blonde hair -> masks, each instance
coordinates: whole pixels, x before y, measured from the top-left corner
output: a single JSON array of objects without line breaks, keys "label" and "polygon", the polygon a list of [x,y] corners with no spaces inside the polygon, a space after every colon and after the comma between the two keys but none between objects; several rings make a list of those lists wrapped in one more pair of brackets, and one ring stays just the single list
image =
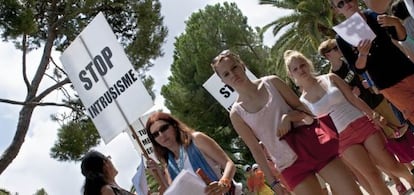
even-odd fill
[{"label": "blonde hair", "polygon": [[287,72],[290,73],[290,69],[289,66],[294,59],[299,59],[304,60],[310,69],[311,73],[314,73],[314,66],[311,60],[304,56],[301,52],[294,50],[288,50],[284,52],[284,57],[285,67]]},{"label": "blonde hair", "polygon": [[230,60],[230,62],[232,62],[240,64],[245,70],[245,63],[241,60],[240,56],[236,54],[229,50],[223,50],[222,52],[213,59],[211,64],[210,65],[214,71],[214,73],[215,71],[220,78],[222,76],[220,75],[219,75],[216,69],[219,64],[224,60]]}]

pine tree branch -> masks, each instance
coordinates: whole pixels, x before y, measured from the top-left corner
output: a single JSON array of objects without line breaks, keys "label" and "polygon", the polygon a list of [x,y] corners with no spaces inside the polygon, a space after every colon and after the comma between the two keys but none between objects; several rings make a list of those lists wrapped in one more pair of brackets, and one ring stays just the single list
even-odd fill
[{"label": "pine tree branch", "polygon": [[5,103],[17,105],[22,105],[22,106],[26,105],[39,106],[53,106],[66,107],[75,111],[76,111],[83,112],[77,108],[72,106],[68,104],[64,104],[52,102],[34,102],[32,101],[28,102],[18,101],[6,99],[0,99],[0,103]]},{"label": "pine tree branch", "polygon": [[48,88],[41,93],[39,95],[32,99],[33,102],[37,102],[39,101],[46,96],[51,92],[58,88],[59,88],[68,83],[70,83],[70,81],[68,77],[63,80]]}]

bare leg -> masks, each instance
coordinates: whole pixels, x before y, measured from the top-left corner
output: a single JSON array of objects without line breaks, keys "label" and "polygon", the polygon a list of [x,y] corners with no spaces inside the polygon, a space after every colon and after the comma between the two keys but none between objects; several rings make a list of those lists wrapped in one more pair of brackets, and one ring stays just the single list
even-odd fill
[{"label": "bare leg", "polygon": [[333,160],[322,169],[319,171],[319,175],[327,182],[328,182],[333,192],[334,191],[336,195],[345,194],[354,194],[352,195],[362,194],[358,186],[353,178],[353,176],[350,171],[342,161],[338,158]]},{"label": "bare leg", "polygon": [[316,174],[316,176],[317,178],[323,193],[321,194],[324,195],[329,195],[329,192],[327,184],[326,186],[327,182],[318,174]]},{"label": "bare leg", "polygon": [[411,173],[414,174],[414,165],[413,167],[412,163],[406,163],[404,164],[408,169],[408,171],[409,169]]},{"label": "bare leg", "polygon": [[369,152],[374,161],[385,170],[391,174],[397,177],[401,177],[403,178],[408,182],[409,182],[411,187],[414,187],[414,178],[412,175],[404,165],[398,162],[394,155],[391,154],[385,147],[385,141],[381,134],[377,133],[376,133],[367,138],[367,139],[364,143],[365,147]]},{"label": "bare leg", "polygon": [[355,170],[359,172],[365,177],[368,182],[370,187],[374,193],[374,194],[379,195],[386,194],[391,195],[390,191],[383,180],[381,174],[371,160],[368,153],[362,145],[355,144],[349,147],[344,151],[342,155],[344,159],[346,159]]},{"label": "bare leg", "polygon": [[294,193],[300,195],[310,195],[321,194],[323,193],[317,178],[315,175],[310,175],[293,189]]},{"label": "bare leg", "polygon": [[370,187],[369,183],[363,175],[353,167],[350,163],[345,160],[347,159],[342,158],[343,161],[351,171],[353,174],[355,179],[365,190],[366,191],[370,194],[374,194]]},{"label": "bare leg", "polygon": [[389,174],[387,174],[393,182],[395,185],[396,190],[400,193],[398,194],[403,194],[408,191],[407,190],[406,188],[399,178],[394,176],[395,175]]}]

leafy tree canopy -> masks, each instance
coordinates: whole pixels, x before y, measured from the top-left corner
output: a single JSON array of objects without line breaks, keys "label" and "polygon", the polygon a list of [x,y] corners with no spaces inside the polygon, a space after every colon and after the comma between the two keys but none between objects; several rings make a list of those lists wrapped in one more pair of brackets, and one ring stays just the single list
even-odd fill
[{"label": "leafy tree canopy", "polygon": [[[214,73],[210,66],[211,60],[219,53],[223,50],[229,49],[240,55],[242,59],[250,70],[258,77],[265,75],[265,67],[273,63],[269,60],[270,50],[263,45],[261,38],[247,23],[247,19],[237,7],[235,3],[224,3],[222,4],[210,5],[206,6],[203,10],[193,13],[186,22],[186,31],[176,38],[174,56],[174,60],[171,68],[172,74],[169,78],[169,83],[162,87],[161,93],[165,98],[165,105],[171,112],[175,116],[197,130],[205,132],[219,143],[219,144],[236,162],[240,163],[253,162],[249,151],[238,137],[236,132],[232,128],[227,112],[202,86],[205,81]],[[237,153],[237,158],[233,155]]]},{"label": "leafy tree canopy", "polygon": [[[19,115],[15,135],[12,142],[2,155],[0,159],[0,175],[17,155],[24,141],[33,111],[38,106],[66,106],[81,114],[83,108],[76,97],[71,97],[64,87],[70,82],[62,68],[57,65],[51,57],[52,48],[62,52],[70,43],[92,19],[98,12],[102,11],[112,27],[120,42],[124,47],[131,62],[140,73],[142,79],[147,88],[152,92],[153,80],[150,76],[145,76],[145,72],[153,65],[152,60],[163,55],[161,48],[167,34],[167,28],[162,24],[163,18],[160,14],[161,5],[158,0],[144,0],[140,1],[126,0],[64,0],[45,1],[37,0],[1,0],[0,5],[0,33],[3,41],[13,41],[18,49],[22,50],[22,73],[27,93],[24,101],[20,101],[0,98],[0,102],[18,105],[22,106]],[[71,157],[77,159],[77,155],[69,155],[70,151],[63,151],[74,147],[65,146],[61,148],[63,140],[73,129],[95,128],[88,124],[84,115],[75,114],[63,118],[65,122],[60,130],[70,132],[59,132],[60,137],[52,151],[52,156],[62,160]],[[32,50],[43,48],[43,54],[33,78],[28,78],[26,71],[26,54]],[[63,103],[42,101],[47,95],[56,90],[61,90],[67,98]],[[56,83],[42,91],[38,89],[45,77],[52,80]],[[78,149],[74,152],[84,151],[91,146],[86,144],[83,149]],[[98,143],[96,140],[76,143]],[[93,139],[98,139],[93,135],[85,137]],[[54,119],[63,119],[58,116]]]},{"label": "leafy tree canopy", "polygon": [[0,195],[10,195],[11,194],[8,190],[4,189],[0,189]]},{"label": "leafy tree canopy", "polygon": [[338,22],[338,20],[330,6],[329,0],[317,0],[313,1],[301,0],[284,0],[280,1],[274,0],[260,0],[260,4],[269,4],[279,8],[282,8],[292,10],[291,14],[278,18],[263,27],[262,33],[272,28],[273,35],[280,35],[280,37],[272,48],[272,55],[276,60],[276,64],[272,66],[270,71],[274,71],[284,75],[285,70],[284,66],[283,55],[284,51],[289,50],[297,50],[303,53],[314,61],[318,71],[322,68],[321,65],[326,63],[317,54],[317,48],[322,41],[328,38],[333,38],[335,34],[331,27]]},{"label": "leafy tree canopy", "polygon": [[42,188],[38,190],[37,190],[35,194],[33,195],[48,195],[48,193],[44,190],[46,189]]}]

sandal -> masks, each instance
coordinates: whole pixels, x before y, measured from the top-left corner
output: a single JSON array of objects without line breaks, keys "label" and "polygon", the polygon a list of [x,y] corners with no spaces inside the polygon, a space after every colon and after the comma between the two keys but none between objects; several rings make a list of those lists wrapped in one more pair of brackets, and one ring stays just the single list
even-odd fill
[{"label": "sandal", "polygon": [[392,135],[387,135],[390,137],[394,139],[396,139],[400,138],[405,134],[408,129],[408,127],[409,127],[407,123],[403,124],[405,125],[397,126],[390,123],[386,123],[388,124],[384,126],[386,127],[384,128],[388,129],[388,128],[392,130],[388,130],[388,134],[390,131]]},{"label": "sandal", "polygon": [[407,191],[406,187],[401,183],[399,183],[395,185],[397,192],[398,190],[399,195],[404,195]]}]

